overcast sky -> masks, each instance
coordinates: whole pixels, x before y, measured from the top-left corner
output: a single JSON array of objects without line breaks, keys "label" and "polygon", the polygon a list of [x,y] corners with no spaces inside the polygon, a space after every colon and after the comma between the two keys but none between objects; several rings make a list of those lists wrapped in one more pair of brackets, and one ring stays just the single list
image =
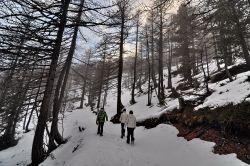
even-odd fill
[{"label": "overcast sky", "polygon": [[[173,0],[174,3],[169,10],[170,13],[176,13],[177,10],[179,5],[182,0]],[[153,2],[153,0],[136,0],[137,4],[138,7],[138,4],[142,4],[147,6],[151,6]]]},{"label": "overcast sky", "polygon": [[[84,53],[84,50],[87,48],[91,47],[93,48],[97,43],[100,39],[99,37],[98,37],[92,32],[88,29],[84,28],[81,28],[81,30],[84,35],[88,41],[87,43],[79,40],[81,40],[81,38],[79,34],[78,37],[78,44],[76,52],[77,54],[76,56],[80,58]],[[134,0],[135,2],[133,7],[137,8],[140,7],[144,7],[144,10],[146,6],[151,6],[153,2],[152,0]],[[169,13],[176,13],[177,10],[181,0],[174,0],[174,4],[175,3],[169,10]],[[128,49],[129,47],[133,53],[133,45],[129,45],[131,44],[124,46]],[[106,0],[107,3],[111,2],[108,0]]]}]

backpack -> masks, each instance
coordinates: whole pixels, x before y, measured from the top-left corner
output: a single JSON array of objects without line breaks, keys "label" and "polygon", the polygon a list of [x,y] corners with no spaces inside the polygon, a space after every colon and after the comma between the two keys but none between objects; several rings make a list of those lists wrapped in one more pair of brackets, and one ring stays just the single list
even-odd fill
[{"label": "backpack", "polygon": [[106,116],[107,116],[105,111],[100,111],[97,116],[97,121],[100,122],[105,122],[105,120]]}]

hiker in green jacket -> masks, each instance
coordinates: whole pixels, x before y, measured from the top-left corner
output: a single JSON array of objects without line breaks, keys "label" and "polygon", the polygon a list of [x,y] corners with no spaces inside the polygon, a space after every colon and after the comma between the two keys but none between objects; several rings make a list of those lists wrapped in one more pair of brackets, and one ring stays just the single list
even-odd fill
[{"label": "hiker in green jacket", "polygon": [[108,117],[106,111],[105,113],[104,108],[100,108],[102,109],[98,112],[96,122],[97,126],[98,124],[98,129],[97,134],[100,134],[100,136],[103,136],[103,128],[105,120],[108,121]]}]

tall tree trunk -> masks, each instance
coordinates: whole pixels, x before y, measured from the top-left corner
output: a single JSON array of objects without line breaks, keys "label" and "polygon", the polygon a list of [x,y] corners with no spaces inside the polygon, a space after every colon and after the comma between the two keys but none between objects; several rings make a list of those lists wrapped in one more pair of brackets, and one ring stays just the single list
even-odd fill
[{"label": "tall tree trunk", "polygon": [[207,72],[207,76],[208,80],[210,76],[209,66],[208,57],[208,52],[207,48],[206,43],[204,43],[205,52],[206,62]]},{"label": "tall tree trunk", "polygon": [[67,14],[70,1],[71,0],[66,0],[61,3],[62,8],[62,12],[59,25],[56,39],[52,54],[51,56],[52,60],[50,66],[49,74],[43,99],[40,111],[40,114],[38,118],[37,128],[36,129],[33,141],[32,150],[32,156],[31,154],[32,160],[32,166],[36,166],[44,160],[45,156],[45,149],[43,148],[43,144],[44,132],[47,120],[48,112],[49,105],[51,97],[51,93],[53,89],[53,86],[55,78],[58,59],[59,58],[61,45],[64,31],[67,20]]},{"label": "tall tree trunk", "polygon": [[171,37],[169,37],[169,50],[168,65],[168,88],[171,89],[172,89],[172,76],[171,72],[172,64],[172,46]]},{"label": "tall tree trunk", "polygon": [[148,30],[146,25],[146,49],[147,55],[148,71],[148,102],[147,106],[150,106],[152,104],[151,101],[151,95],[152,97],[151,90],[151,81],[150,83],[151,79],[151,66],[150,62],[149,49],[149,45]]},{"label": "tall tree trunk", "polygon": [[153,12],[154,12],[152,9],[151,14],[152,12],[151,16],[152,14],[151,18],[152,16],[151,25],[151,71],[152,79],[154,87],[154,89],[157,88],[157,83],[156,79],[154,60],[155,60],[154,55],[155,55],[154,52],[154,18],[153,20],[154,16]]},{"label": "tall tree trunk", "polygon": [[224,48],[224,49],[223,53],[224,51],[223,56],[224,61],[225,67],[224,65],[225,70],[230,82],[234,81],[233,80],[232,76],[228,69],[228,60],[227,53],[228,55],[227,48]]},{"label": "tall tree trunk", "polygon": [[232,75],[230,73],[228,69],[228,56],[227,45],[223,30],[221,28],[220,33],[221,41],[222,51],[224,63],[225,65],[224,64],[225,71],[231,83],[233,80]]},{"label": "tall tree trunk", "polygon": [[[72,62],[73,57],[76,45],[77,36],[79,27],[75,25],[74,32],[70,48],[68,55],[62,71],[61,72],[58,80],[54,98],[53,107],[53,116],[51,128],[50,132],[49,143],[49,148],[48,152],[50,152],[56,148],[54,141],[56,141],[58,145],[59,145],[65,142],[64,141],[61,135],[58,130],[58,116],[61,109],[62,102],[63,100],[66,87],[69,73]],[[76,19],[76,24],[80,24],[79,23],[81,20],[82,13],[84,0],[81,0],[80,9],[79,7],[79,12]]]},{"label": "tall tree trunk", "polygon": [[132,87],[131,100],[131,104],[135,104],[136,103],[135,98],[135,87],[137,79],[137,62],[138,46],[138,41],[139,25],[139,13],[137,13],[138,15],[136,26],[136,47],[135,51],[134,66],[133,81]]},{"label": "tall tree trunk", "polygon": [[217,70],[220,71],[221,71],[221,69],[219,59],[217,45],[215,35],[216,34],[212,33],[213,35],[213,42],[215,54],[215,57],[217,66]]},{"label": "tall tree trunk", "polygon": [[100,78],[101,76],[100,80],[98,92],[99,92],[98,96],[98,100],[97,107],[99,110],[100,106],[101,96],[103,87],[103,83],[104,75],[105,67],[106,55],[107,43],[107,39],[104,44],[105,44],[104,49],[103,58],[102,67],[101,74]]},{"label": "tall tree trunk", "polygon": [[197,56],[196,59],[196,69],[198,73],[199,71],[199,56]]},{"label": "tall tree trunk", "polygon": [[49,137],[49,144],[48,153],[49,153],[55,149],[57,147],[55,143],[54,144],[55,137],[55,133],[58,132],[58,125],[57,127],[58,120],[58,116],[60,108],[59,98],[60,92],[60,91],[64,77],[67,67],[68,62],[69,60],[69,56],[68,56],[61,72],[60,73],[59,78],[57,82],[56,88],[54,96],[53,104],[52,119],[52,123],[50,132]]},{"label": "tall tree trunk", "polygon": [[193,35],[192,38],[192,69],[193,73],[191,74],[195,75],[199,73],[198,72],[196,69],[197,69],[196,64],[196,56],[195,43]]},{"label": "tall tree trunk", "polygon": [[161,4],[160,9],[160,27],[159,31],[160,29],[159,44],[159,56],[158,60],[159,64],[158,69],[159,76],[158,81],[158,94],[159,104],[163,105],[164,103],[164,93],[163,76],[163,8]]},{"label": "tall tree trunk", "polygon": [[106,104],[107,96],[108,96],[109,82],[110,71],[110,67],[108,64],[107,69],[107,80],[105,88],[104,96],[103,101],[103,107],[102,105],[103,109]]},{"label": "tall tree trunk", "polygon": [[205,71],[203,64],[203,47],[200,54],[201,66],[203,72],[204,78],[204,83],[206,87],[206,92],[208,95],[209,91],[208,82],[208,78]]},{"label": "tall tree trunk", "polygon": [[34,110],[37,109],[37,102],[40,92],[42,84],[43,78],[46,68],[46,66],[44,65],[42,70],[40,79],[39,80],[38,90],[37,90],[36,94],[32,108],[31,113],[30,111],[30,115],[28,121],[26,125],[25,132],[28,132],[29,130],[29,126],[31,119],[33,115]]},{"label": "tall tree trunk", "polygon": [[86,91],[87,79],[87,77],[89,73],[89,68],[90,62],[91,54],[89,54],[88,57],[86,66],[84,78],[83,77],[84,81],[82,88],[82,92],[80,104],[79,108],[83,108],[84,99]]},{"label": "tall tree trunk", "polygon": [[141,54],[140,59],[141,59],[140,66],[140,71],[138,85],[139,92],[142,93],[143,92],[142,87],[142,82],[143,68],[143,45],[141,41],[141,46],[140,51],[141,49],[141,52],[140,56]]},{"label": "tall tree trunk", "polygon": [[120,34],[120,39],[119,43],[120,41],[119,47],[120,45],[119,52],[119,63],[118,76],[118,80],[117,91],[118,89],[117,96],[117,115],[120,115],[121,113],[121,111],[123,107],[121,99],[122,87],[122,82],[123,66],[123,55],[124,47],[123,49],[124,40],[124,36],[125,20],[125,12],[124,10],[126,9],[122,9],[121,12],[121,25],[120,29],[121,27]]},{"label": "tall tree trunk", "polygon": [[80,109],[84,107],[83,106],[85,95],[86,81],[85,79],[84,82],[84,83],[82,87],[82,91],[81,95],[80,106],[79,107]]},{"label": "tall tree trunk", "polygon": [[[190,25],[192,21],[188,13],[188,7],[183,5],[181,5],[181,10],[179,14],[181,18],[178,22],[179,26],[179,32],[180,38],[181,40],[179,49],[181,54],[182,54],[182,69],[181,71],[184,77],[184,80],[188,80],[187,81],[189,85],[192,85],[192,59],[190,53],[190,47],[189,49],[190,43],[190,39],[193,33],[191,25]],[[191,36],[190,34],[191,32]]]}]

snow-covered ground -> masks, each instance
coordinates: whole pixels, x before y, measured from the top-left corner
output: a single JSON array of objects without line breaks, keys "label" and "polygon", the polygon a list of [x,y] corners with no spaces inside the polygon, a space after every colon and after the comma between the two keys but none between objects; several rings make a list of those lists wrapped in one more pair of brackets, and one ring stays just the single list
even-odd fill
[{"label": "snow-covered ground", "polygon": [[[213,165],[220,166],[246,166],[248,165],[237,159],[235,154],[227,155],[218,155],[213,153],[212,151],[214,143],[207,142],[196,139],[188,142],[183,138],[176,137],[178,132],[173,126],[165,124],[159,125],[155,128],[148,130],[143,127],[137,127],[135,131],[135,145],[128,145],[125,139],[120,139],[120,125],[109,122],[105,123],[104,130],[104,136],[101,137],[96,134],[97,128],[95,121],[96,115],[91,112],[88,107],[80,110],[75,110],[66,114],[64,122],[64,137],[68,138],[68,142],[55,150],[40,166],[76,166],[80,165],[89,166],[141,166],[163,166],[167,165],[174,166],[179,166],[183,165],[188,166],[209,166]],[[31,131],[30,133],[24,135],[17,146],[0,152],[0,166],[27,165],[30,161],[30,156],[33,136],[35,132]],[[147,117],[148,116],[156,116],[160,113],[168,108],[161,110],[158,106],[153,106],[152,109],[146,106],[145,95],[137,98],[137,104],[133,106],[126,105],[128,110],[133,109],[138,119]],[[109,104],[105,108],[110,118],[115,112],[115,100],[110,96]],[[79,132],[78,126],[86,128],[83,132]],[[123,93],[123,97],[130,94]],[[175,106],[176,101],[172,101]]]},{"label": "snow-covered ground", "polygon": [[18,143],[15,147],[12,147],[2,151],[0,151],[0,166],[13,166],[17,165],[21,166],[25,166],[29,164],[30,164],[31,158],[31,153],[32,143],[34,135],[34,130],[33,130],[28,133],[24,134]]},{"label": "snow-covered ground", "polygon": [[[69,139],[69,141],[55,150],[41,165],[44,166],[68,166],[76,166],[80,165],[89,166],[156,166],[163,166],[167,165],[172,166],[208,166],[212,165],[219,166],[246,166],[248,165],[237,159],[235,154],[225,155],[217,155],[212,152],[214,143],[207,142],[196,139],[188,142],[182,138],[177,137],[178,131],[172,126],[165,124],[159,125],[155,128],[148,130],[142,127],[135,128],[135,145],[127,145],[125,139],[120,139],[120,125],[112,124],[110,121],[105,124],[103,137],[99,137],[96,133],[97,127],[95,123],[95,115],[87,108],[66,113],[64,123],[64,137]],[[209,84],[209,88],[213,89],[214,93],[206,99],[204,103],[196,108],[210,107],[212,108],[230,103],[236,104],[246,99],[249,94],[250,83],[245,81],[250,74],[250,72],[246,72],[238,75],[236,80],[232,82],[224,80],[217,83]],[[124,89],[122,97],[123,103],[128,111],[133,110],[137,120],[142,120],[151,117],[156,117],[167,111],[170,111],[178,107],[178,99],[166,98],[166,104],[163,108],[157,105],[158,101],[155,93],[153,93],[152,101],[153,105],[149,107],[147,105],[147,94],[137,94],[136,99],[137,103],[134,105],[129,105],[130,95],[130,91]],[[17,146],[1,151],[0,152],[0,166],[11,166],[18,165],[25,166],[31,162],[30,156],[34,131],[23,135]],[[109,93],[108,102],[105,108],[110,118],[116,113],[116,93]],[[172,79],[175,88],[182,78],[178,75]],[[213,72],[216,70],[216,64],[211,62],[210,67]],[[202,81],[202,73],[196,76],[201,83]],[[81,126],[85,128],[84,132],[79,132],[78,127]],[[202,93],[205,89],[199,89],[194,93]],[[194,97],[186,95],[184,99]],[[167,97],[171,92],[166,90]],[[164,83],[167,84],[167,78]],[[74,104],[78,106],[79,102]],[[168,72],[164,71],[165,75]]]},{"label": "snow-covered ground", "polygon": [[[72,114],[68,116],[65,123],[67,124],[65,127],[66,135],[71,136],[68,143],[60,147],[53,152],[53,157],[49,157],[41,166],[63,165],[68,166],[77,166],[80,164],[86,166],[141,166],[139,165],[148,166],[163,166],[167,165],[174,166],[179,166],[183,165],[188,166],[209,166],[213,165],[220,166],[246,166],[246,164],[237,159],[234,154],[225,156],[217,155],[212,153],[212,148],[214,144],[202,141],[198,139],[188,142],[182,138],[176,136],[178,132],[175,128],[169,125],[160,125],[153,129],[149,130],[139,127],[135,130],[135,145],[128,145],[125,140],[120,138],[120,125],[115,125],[110,122],[107,122],[104,127],[104,136],[101,137],[96,134],[97,127],[95,123],[95,115],[87,110],[75,110]],[[86,128],[84,132],[78,132],[78,126],[83,126]],[[78,146],[78,149],[73,153],[73,149]],[[110,115],[110,112],[106,112]]]},{"label": "snow-covered ground", "polygon": [[[40,166],[77,166],[81,165],[88,166],[140,166],[163,166],[167,165],[174,166],[209,166],[213,165],[218,166],[246,166],[248,165],[237,159],[234,154],[228,155],[218,155],[212,153],[212,148],[214,144],[196,139],[188,142],[183,138],[176,137],[178,132],[173,126],[164,124],[160,125],[155,128],[148,130],[142,127],[137,127],[135,131],[135,144],[133,145],[127,144],[125,140],[120,138],[120,126],[118,123],[117,125],[107,122],[104,127],[104,136],[101,137],[96,134],[97,127],[95,123],[95,116],[92,112],[85,108],[86,109],[76,110],[66,116],[65,123],[65,131],[64,136],[69,138],[69,141],[55,150]],[[33,132],[30,132],[21,139],[17,147],[11,148],[0,152],[0,165],[3,166],[26,165],[30,162],[30,148],[31,150]],[[80,126],[85,127],[84,132],[79,132],[78,127]],[[111,116],[113,111],[107,111],[108,115]]]}]

